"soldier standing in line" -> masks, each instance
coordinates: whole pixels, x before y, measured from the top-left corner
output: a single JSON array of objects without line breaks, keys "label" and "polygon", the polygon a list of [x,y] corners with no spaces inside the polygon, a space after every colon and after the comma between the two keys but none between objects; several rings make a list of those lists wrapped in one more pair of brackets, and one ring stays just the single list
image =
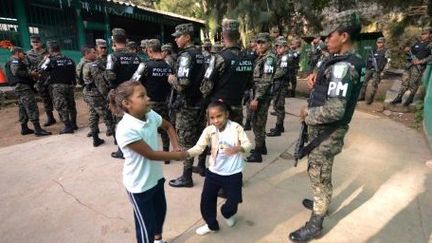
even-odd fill
[{"label": "soldier standing in line", "polygon": [[[22,48],[18,47],[14,47],[10,50],[12,55],[6,65],[6,69],[5,69],[9,82],[10,83],[16,85],[14,89],[16,95],[18,99],[19,111],[19,119],[21,126],[21,135],[35,134],[37,136],[42,136],[51,135],[51,132],[48,132],[41,128],[39,121],[39,112],[35,97],[34,84],[33,80],[39,76],[38,72],[29,70],[26,64],[24,63],[25,59],[25,54]],[[34,130],[30,129],[27,124],[30,119],[34,127]]]},{"label": "soldier standing in line", "polygon": [[[175,107],[175,103],[177,95],[177,92],[173,86],[171,86],[171,89],[169,97],[167,102],[169,113],[168,111],[169,119],[170,123],[175,127],[176,127],[176,118],[178,111],[178,107]],[[169,44],[165,44],[161,46],[162,54],[165,60],[171,68],[173,73],[176,73],[176,60],[174,55],[173,54],[172,46]]]},{"label": "soldier standing in line", "polygon": [[77,122],[77,113],[74,95],[74,88],[76,84],[76,66],[72,59],[63,55],[61,52],[60,47],[56,41],[48,41],[47,44],[49,55],[42,61],[40,69],[45,73],[49,74],[49,84],[52,91],[55,109],[58,111],[61,120],[65,126],[60,132],[60,134],[71,133],[78,129]]},{"label": "soldier standing in line", "polygon": [[[127,39],[125,30],[120,28],[114,28],[112,31],[113,48],[114,52],[108,55],[106,69],[104,75],[105,79],[110,83],[110,87],[113,89],[122,83],[131,79],[134,73],[138,67],[141,61],[137,54],[128,52],[126,47],[126,43]],[[111,157],[115,158],[124,159],[123,154],[119,147],[116,152],[111,152]],[[114,117],[115,123],[118,123],[121,119],[121,117]]]},{"label": "soldier standing in line", "polygon": [[390,58],[390,53],[385,47],[385,40],[382,36],[376,40],[376,47],[369,55],[366,66],[366,71],[365,80],[362,89],[360,93],[359,100],[365,100],[366,92],[368,83],[372,78],[372,90],[370,96],[366,99],[366,104],[371,104],[374,100],[375,95],[378,89],[378,86],[381,80],[381,74],[384,69]]},{"label": "soldier standing in line", "polygon": [[[212,55],[200,89],[204,96],[207,97],[209,102],[214,102],[221,99],[230,108],[229,115],[229,119],[242,125],[243,120],[242,105],[242,100],[245,90],[252,88],[253,64],[253,59],[246,51],[242,51],[239,42],[240,38],[239,27],[239,21],[232,19],[225,19],[222,23],[222,34],[225,47],[218,53]],[[198,162],[197,173],[204,173],[205,167],[205,159],[206,153],[203,153]]]},{"label": "soldier standing in line", "polygon": [[288,97],[295,97],[296,86],[297,84],[297,76],[300,66],[300,59],[301,55],[300,52],[301,42],[298,40],[293,40],[290,46],[290,53],[291,57],[293,60],[293,65],[290,65],[289,70],[290,76],[289,74],[290,79],[289,84],[290,82],[290,88],[288,92]]},{"label": "soldier standing in line", "polygon": [[397,104],[402,102],[402,98],[406,91],[410,90],[410,94],[403,104],[405,106],[410,105],[413,101],[416,93],[419,87],[421,80],[423,74],[426,69],[426,65],[431,61],[432,57],[431,52],[432,48],[431,35],[432,28],[428,27],[423,29],[420,36],[420,40],[410,47],[404,48],[407,53],[407,58],[406,71],[408,74],[408,78],[402,82],[402,85],[397,95],[394,100],[389,103],[393,104]]},{"label": "soldier standing in line", "polygon": [[[145,62],[142,62],[134,74],[132,80],[140,81],[146,89],[148,95],[152,103],[152,109],[166,120],[169,120],[167,99],[170,94],[171,87],[168,81],[168,76],[173,73],[172,71],[172,67],[165,61],[161,52],[161,44],[159,40],[155,39],[150,39],[147,43],[147,51],[149,59]],[[170,140],[167,133],[162,129],[157,130],[161,135],[163,147],[163,151],[169,151]],[[165,164],[169,164],[171,161],[165,161]]]},{"label": "soldier standing in line", "polygon": [[318,35],[316,36],[315,36],[311,43],[311,47],[309,54],[309,71],[312,72],[315,68],[322,55],[322,47],[326,45],[325,44],[321,39],[321,37],[322,36]]},{"label": "soldier standing in line", "polygon": [[176,61],[173,54],[172,46],[168,44],[165,44],[161,46],[162,54],[163,55],[166,62],[171,66],[174,71],[175,69]]},{"label": "soldier standing in line", "polygon": [[272,92],[274,104],[273,104],[277,118],[275,128],[271,129],[267,136],[271,137],[280,136],[282,132],[284,132],[285,105],[285,96],[288,84],[289,79],[288,74],[288,66],[293,65],[292,60],[288,54],[289,49],[288,46],[288,42],[284,39],[278,39],[275,44],[276,51],[278,56],[278,61],[276,71],[274,75],[274,82],[272,88]]},{"label": "soldier standing in line", "polygon": [[[175,27],[176,32],[172,34],[175,38],[177,45],[182,51],[178,54],[176,75],[169,75],[169,82],[178,90],[177,103],[181,103],[177,116],[176,127],[178,132],[180,145],[187,149],[192,148],[198,140],[204,127],[205,115],[204,108],[204,100],[202,94],[199,89],[205,72],[204,65],[204,58],[200,50],[194,46],[192,38],[194,32],[194,28],[192,24],[182,24]],[[176,179],[170,180],[169,185],[175,187],[193,187],[192,174],[193,157],[184,161],[183,175]]]},{"label": "soldier standing in line", "polygon": [[148,60],[148,55],[146,50],[147,46],[147,41],[149,40],[145,39],[143,40],[141,40],[140,46],[141,50],[138,52],[137,53],[141,60],[142,61],[144,62]]},{"label": "soldier standing in line", "polygon": [[[44,107],[44,109],[47,115],[47,122],[42,125],[44,126],[50,126],[56,123],[53,113],[54,108],[53,105],[52,94],[46,81],[47,77],[39,76],[37,80],[36,87],[40,97],[41,97]],[[42,47],[42,43],[39,35],[31,35],[30,37],[32,49],[26,52],[27,59],[29,63],[31,70],[37,70],[39,65],[44,58],[49,53]]]},{"label": "soldier standing in line", "polygon": [[255,137],[255,149],[251,150],[251,155],[247,158],[247,162],[262,162],[262,155],[267,155],[267,150],[265,141],[267,116],[271,100],[270,88],[273,83],[273,77],[276,70],[277,58],[271,51],[271,42],[269,33],[259,33],[256,38],[257,42],[257,49],[258,57],[255,63],[253,74],[253,84],[254,96],[249,106],[253,113],[252,116],[252,127]]},{"label": "soldier standing in line", "polygon": [[211,54],[212,44],[209,39],[205,39],[202,45],[202,53],[204,57],[206,67],[206,69],[210,61]]},{"label": "soldier standing in line", "polygon": [[334,157],[342,150],[344,138],[347,132],[357,101],[362,84],[361,74],[364,67],[364,63],[360,56],[354,52],[353,44],[360,35],[361,27],[358,15],[350,10],[333,15],[330,22],[325,24],[326,28],[321,35],[328,37],[327,45],[328,50],[332,55],[319,67],[315,85],[310,95],[308,108],[302,108],[300,116],[307,126],[309,144],[319,144],[308,154],[308,172],[313,193],[313,200],[305,199],[302,204],[312,211],[310,219],[304,226],[289,234],[289,240],[296,242],[307,242],[319,236],[323,228],[323,221],[328,209],[332,195],[332,181],[331,176]]}]

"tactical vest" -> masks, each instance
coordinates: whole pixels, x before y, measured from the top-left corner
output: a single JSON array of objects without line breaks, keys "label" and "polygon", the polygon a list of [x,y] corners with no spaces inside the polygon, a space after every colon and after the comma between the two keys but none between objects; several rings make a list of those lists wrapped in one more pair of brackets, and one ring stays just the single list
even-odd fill
[{"label": "tactical vest", "polygon": [[63,55],[58,55],[50,57],[50,64],[52,68],[49,73],[50,74],[49,79],[49,83],[52,84],[64,84],[73,85],[75,82],[76,75],[75,64],[72,59]]},{"label": "tactical vest", "polygon": [[412,54],[418,58],[420,60],[425,58],[431,55],[431,50],[429,47],[429,42],[418,42],[412,46],[411,49]]},{"label": "tactical vest", "polygon": [[131,53],[122,51],[118,51],[111,54],[114,58],[115,62],[113,71],[116,75],[116,76],[115,80],[111,81],[113,88],[117,87],[122,83],[126,81],[130,80],[133,75],[138,67],[141,61],[137,54],[135,53]]},{"label": "tactical vest", "polygon": [[[388,61],[386,57],[385,58],[386,49],[382,48],[384,49],[379,50],[375,49],[373,52],[373,54],[376,60],[379,70],[375,70],[378,71],[382,71],[383,67],[384,68]],[[366,67],[368,69],[372,69],[373,67],[372,58],[373,57],[369,56],[368,61]]]},{"label": "tactical vest", "polygon": [[[245,52],[241,52],[239,48],[233,47],[235,48],[229,48],[222,50],[219,54],[224,60],[225,64],[225,68],[223,73],[215,83],[214,92],[211,96],[211,101],[214,101],[220,99],[224,100],[225,103],[232,106],[240,106],[242,101],[243,94],[246,88],[248,81],[251,80],[253,72],[253,61],[252,57]],[[239,55],[235,54],[232,49],[238,49]]]},{"label": "tactical vest", "polygon": [[278,62],[278,67],[284,68],[287,69],[284,75],[284,76],[279,79],[280,80],[286,81],[289,80],[290,74],[289,69],[294,65],[293,61],[293,57],[287,53],[281,56]]},{"label": "tactical vest", "polygon": [[[338,56],[334,56],[326,60],[319,68],[317,76],[316,83],[310,95],[309,100],[309,106],[310,108],[323,106],[326,102],[328,97],[327,96],[328,91],[331,77],[327,73],[330,67],[339,62],[347,62],[351,64],[355,67],[356,72],[362,75],[362,70],[364,66],[363,60],[355,54],[347,54],[349,55]],[[350,100],[347,100],[347,104],[345,109],[345,113],[342,119],[334,123],[328,125],[343,125],[348,124],[351,120],[357,101],[358,96],[362,86],[362,84],[359,79],[355,84],[349,84],[352,85]]]},{"label": "tactical vest", "polygon": [[[181,60],[181,56],[186,53],[190,54],[191,60],[189,67],[189,72],[191,73],[190,78],[190,83],[189,87],[185,89],[183,93],[185,98],[186,104],[189,106],[197,106],[201,105],[202,98],[202,94],[200,90],[201,83],[205,72],[204,59],[203,55],[202,55],[201,51],[193,46],[187,48],[180,53],[178,60]],[[177,66],[178,67],[182,66],[179,63]]]},{"label": "tactical vest", "polygon": [[14,76],[11,71],[10,67],[12,63],[13,62],[17,64],[18,66],[18,72],[27,72],[27,66],[21,61],[16,59],[12,59],[8,61],[5,66],[5,73],[7,77],[9,85],[14,86],[18,84],[23,84],[32,85],[33,83],[32,79],[29,77],[24,77]]},{"label": "tactical vest", "polygon": [[170,93],[171,87],[168,81],[168,75],[172,73],[171,67],[163,60],[155,60],[151,59],[146,62],[146,69],[147,73],[141,78],[142,82],[146,89],[148,95],[152,101],[157,102],[165,102]]}]

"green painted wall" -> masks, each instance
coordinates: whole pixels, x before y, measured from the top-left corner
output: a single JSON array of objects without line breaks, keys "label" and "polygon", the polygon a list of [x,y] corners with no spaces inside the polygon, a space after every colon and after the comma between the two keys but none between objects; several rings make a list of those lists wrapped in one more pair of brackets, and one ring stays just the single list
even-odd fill
[{"label": "green painted wall", "polygon": [[423,82],[425,89],[425,93],[426,93],[424,101],[424,128],[426,135],[428,138],[430,147],[432,148],[432,65],[428,65],[426,72],[425,70],[425,74],[423,77]]}]

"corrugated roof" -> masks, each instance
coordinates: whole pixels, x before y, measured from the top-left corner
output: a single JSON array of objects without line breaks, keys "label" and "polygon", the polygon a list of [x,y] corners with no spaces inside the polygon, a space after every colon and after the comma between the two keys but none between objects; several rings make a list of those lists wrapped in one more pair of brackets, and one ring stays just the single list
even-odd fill
[{"label": "corrugated roof", "polygon": [[158,10],[147,7],[141,5],[137,5],[132,3],[128,1],[114,0],[105,0],[108,2],[112,2],[118,4],[135,7],[142,10],[158,14],[165,15],[172,17],[183,19],[189,21],[198,23],[203,24],[205,24],[205,21],[203,20],[185,16],[173,13],[160,10]]}]

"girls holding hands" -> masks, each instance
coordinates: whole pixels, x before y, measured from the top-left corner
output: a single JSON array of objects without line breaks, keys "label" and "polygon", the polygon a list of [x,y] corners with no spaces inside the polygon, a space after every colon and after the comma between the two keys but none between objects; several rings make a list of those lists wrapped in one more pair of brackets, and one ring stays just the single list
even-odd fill
[{"label": "girls holding hands", "polygon": [[239,202],[242,202],[242,173],[244,165],[244,155],[248,153],[252,146],[248,138],[241,125],[228,119],[229,114],[228,108],[221,99],[212,103],[208,107],[208,120],[211,125],[205,128],[196,145],[188,151],[190,157],[195,157],[202,153],[207,146],[211,145],[211,154],[209,160],[209,167],[206,173],[201,199],[200,207],[202,216],[206,224],[200,227],[196,231],[197,234],[202,235],[219,230],[219,225],[216,218],[217,206],[217,196],[220,189],[225,191],[227,198],[226,202],[221,208],[221,212],[226,221],[227,225],[231,228],[235,223],[235,215],[237,211]]}]

